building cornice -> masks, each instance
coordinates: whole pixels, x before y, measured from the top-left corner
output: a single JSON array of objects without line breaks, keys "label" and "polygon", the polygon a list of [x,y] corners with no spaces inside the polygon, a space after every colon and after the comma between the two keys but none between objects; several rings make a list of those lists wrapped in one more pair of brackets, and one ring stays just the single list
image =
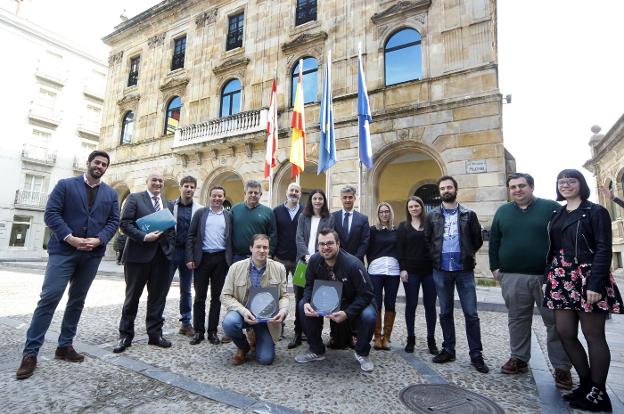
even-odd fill
[{"label": "building cornice", "polygon": [[404,17],[412,14],[421,13],[427,11],[431,4],[431,0],[419,0],[417,1],[400,1],[382,12],[376,13],[371,17],[371,21],[375,24],[386,22],[400,16]]},{"label": "building cornice", "polygon": [[320,31],[315,33],[303,33],[291,40],[283,43],[281,47],[282,51],[287,53],[291,51],[296,50],[307,47],[308,45],[316,43],[322,43],[328,38],[328,34],[324,31]]}]

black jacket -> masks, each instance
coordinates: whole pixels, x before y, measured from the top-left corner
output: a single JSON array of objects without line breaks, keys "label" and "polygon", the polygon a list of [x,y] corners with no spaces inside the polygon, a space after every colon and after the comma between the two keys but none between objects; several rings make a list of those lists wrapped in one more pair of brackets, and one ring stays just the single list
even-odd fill
[{"label": "black jacket", "polygon": [[[342,282],[342,296],[340,309],[345,311],[349,320],[356,319],[369,304],[374,303],[373,299],[374,295],[371,281],[363,263],[354,256],[341,249],[340,248],[336,263],[333,269],[336,280]],[[323,257],[318,253],[312,255],[309,261],[306,273],[306,283],[303,296],[304,303],[310,303],[312,295],[315,279],[327,280],[331,280],[328,273]]]},{"label": "black jacket", "polygon": [[[458,203],[459,213],[459,224],[461,257],[464,271],[468,271],[473,270],[476,264],[475,255],[483,244],[481,230],[481,226],[475,212]],[[444,230],[444,223],[445,219],[440,206],[431,211],[427,216],[424,227],[425,238],[429,246],[434,268],[439,270],[442,249],[442,245]]]},{"label": "black jacket", "polygon": [[340,238],[341,248],[363,261],[369,245],[370,231],[369,221],[367,216],[352,209],[351,225],[349,235],[343,227],[342,209],[332,213],[334,229],[338,232]]},{"label": "black jacket", "polygon": [[[611,219],[607,210],[603,206],[584,200],[579,207],[583,212],[575,219],[565,223],[562,236],[562,241],[565,258],[577,264],[592,263],[591,272],[587,280],[587,289],[602,294],[606,293],[606,286],[609,280],[612,251],[612,234]],[[553,211],[553,216],[548,226],[549,242],[551,238],[551,223],[565,213],[566,207],[564,206],[557,210]],[[554,254],[550,244],[547,259],[548,264],[552,259]]]}]

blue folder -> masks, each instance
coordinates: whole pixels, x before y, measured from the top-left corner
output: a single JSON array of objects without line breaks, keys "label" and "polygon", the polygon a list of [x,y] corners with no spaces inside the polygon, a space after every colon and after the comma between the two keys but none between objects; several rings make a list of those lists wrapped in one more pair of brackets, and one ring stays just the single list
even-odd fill
[{"label": "blue folder", "polygon": [[147,233],[155,231],[165,231],[176,225],[176,221],[169,209],[165,208],[159,211],[140,218],[136,222],[137,227],[141,230]]}]

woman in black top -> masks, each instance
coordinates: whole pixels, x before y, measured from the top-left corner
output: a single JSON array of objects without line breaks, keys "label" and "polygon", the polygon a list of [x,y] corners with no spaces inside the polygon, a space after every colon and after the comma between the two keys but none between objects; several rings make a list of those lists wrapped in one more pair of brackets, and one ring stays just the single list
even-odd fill
[{"label": "woman in black top", "polygon": [[[605,323],[607,312],[624,313],[621,296],[610,271],[612,249],[611,220],[606,208],[588,201],[590,190],[583,175],[578,170],[570,169],[561,171],[557,178],[557,199],[568,203],[555,213],[548,226],[550,243],[548,258],[550,263],[546,270],[546,278],[544,306],[554,310],[555,325],[563,346],[579,376],[580,386],[564,398],[574,408],[592,411],[611,411],[611,404],[605,388],[610,362],[610,351],[605,336]],[[579,322],[588,345],[589,359],[578,337],[578,326]]]},{"label": "woman in black top", "polygon": [[418,303],[419,290],[422,285],[427,331],[427,342],[430,353],[435,355],[439,352],[435,341],[436,309],[436,290],[432,275],[433,266],[428,247],[424,235],[423,227],[426,215],[423,201],[419,197],[410,196],[406,204],[406,221],[400,223],[397,231],[398,235],[398,245],[400,268],[400,277],[403,282],[406,298],[405,316],[408,336],[405,352],[413,352],[415,343],[415,314]]}]

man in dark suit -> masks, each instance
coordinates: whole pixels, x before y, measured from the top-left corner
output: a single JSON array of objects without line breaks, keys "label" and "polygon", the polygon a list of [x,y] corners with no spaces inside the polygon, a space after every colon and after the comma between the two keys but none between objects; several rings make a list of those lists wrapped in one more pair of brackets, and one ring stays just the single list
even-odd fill
[{"label": "man in dark suit", "polygon": [[30,377],[36,367],[38,353],[57,306],[69,282],[68,299],[61,327],[55,358],[73,362],[80,362],[84,360],[84,356],[76,352],[72,345],[87,293],[95,277],[107,244],[115,234],[119,221],[118,197],[115,191],[100,180],[107,169],[110,161],[108,154],[102,151],[93,151],[88,157],[86,173],[80,176],[60,180],[50,195],[47,203],[44,218],[52,233],[48,246],[49,257],[41,294],[28,331],[21,364],[16,373],[16,379],[24,379]]},{"label": "man in dark suit", "polygon": [[148,344],[166,348],[171,347],[171,342],[162,336],[163,316],[167,294],[170,286],[169,269],[175,250],[175,232],[174,227],[163,232],[157,231],[146,233],[139,229],[136,222],[140,218],[161,210],[165,208],[174,208],[161,195],[164,184],[163,174],[158,173],[151,173],[147,180],[147,190],[143,192],[133,193],[128,196],[121,217],[121,229],[129,237],[123,255],[124,269],[126,284],[126,296],[123,306],[119,329],[120,336],[119,341],[113,352],[120,353],[130,346],[134,335],[134,322],[137,312],[139,300],[146,284],[148,291],[146,322],[148,338]]},{"label": "man in dark suit", "polygon": [[369,244],[370,232],[368,217],[354,210],[354,206],[356,199],[356,190],[353,186],[347,185],[341,189],[341,201],[344,208],[333,213],[334,223],[334,229],[339,233],[341,248],[355,256],[363,262]]},{"label": "man in dark suit", "polygon": [[223,208],[226,193],[223,187],[217,186],[210,188],[210,206],[199,209],[192,219],[186,242],[186,265],[188,269],[194,269],[194,280],[195,298],[193,306],[193,323],[194,335],[189,344],[196,345],[203,341],[204,337],[206,318],[205,308],[208,286],[211,285],[211,296],[207,334],[209,342],[217,346],[221,341],[217,334],[221,305],[220,296],[228,269],[232,262],[232,217],[231,212]]}]

